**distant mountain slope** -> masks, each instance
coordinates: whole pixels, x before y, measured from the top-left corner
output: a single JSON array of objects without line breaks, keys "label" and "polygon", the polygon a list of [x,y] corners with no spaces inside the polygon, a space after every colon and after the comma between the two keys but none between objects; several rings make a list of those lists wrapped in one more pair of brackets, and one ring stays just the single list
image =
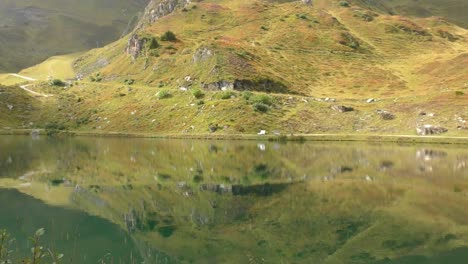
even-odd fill
[{"label": "distant mountain slope", "polygon": [[136,22],[135,14],[142,11],[148,2],[147,0],[82,0],[78,1],[72,0],[42,0],[38,1],[28,0],[0,0],[0,59],[0,72],[13,72],[35,64],[53,55],[82,51],[104,45],[120,37],[127,29],[134,26],[128,25]]},{"label": "distant mountain slope", "polygon": [[368,5],[374,5],[374,6],[391,12],[395,14],[399,14],[407,16],[423,17],[438,16],[444,17],[449,21],[463,27],[468,28],[468,0],[355,0]]}]

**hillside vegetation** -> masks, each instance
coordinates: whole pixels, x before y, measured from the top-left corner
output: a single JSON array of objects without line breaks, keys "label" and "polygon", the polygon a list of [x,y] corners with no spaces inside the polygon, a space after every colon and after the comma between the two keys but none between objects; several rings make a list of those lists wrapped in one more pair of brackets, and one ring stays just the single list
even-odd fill
[{"label": "hillside vegetation", "polygon": [[[36,113],[35,124],[60,123],[69,129],[105,132],[114,131],[160,133],[218,133],[225,134],[256,133],[262,129],[283,133],[356,133],[413,134],[416,127],[427,124],[445,126],[449,131],[447,135],[466,135],[468,79],[468,31],[437,17],[414,18],[392,15],[362,1],[316,1],[310,6],[298,1],[230,1],[224,0],[194,1],[189,4],[181,0],[167,0],[162,3],[177,7],[173,12],[152,10],[161,1],[152,1],[137,29],[125,38],[99,49],[91,50],[74,60],[70,60],[79,79],[66,89],[37,82],[34,88],[57,96],[48,99],[47,110]],[[341,104],[355,111],[343,113],[336,111]]]}]

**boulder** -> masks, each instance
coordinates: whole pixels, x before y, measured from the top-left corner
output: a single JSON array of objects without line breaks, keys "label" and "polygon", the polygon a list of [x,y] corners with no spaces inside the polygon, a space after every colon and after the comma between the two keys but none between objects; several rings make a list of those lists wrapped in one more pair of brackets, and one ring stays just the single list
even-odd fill
[{"label": "boulder", "polygon": [[212,133],[216,132],[218,129],[219,128],[217,124],[210,124],[209,127],[209,132]]},{"label": "boulder", "polygon": [[331,108],[333,110],[341,113],[354,111],[354,108],[340,105],[332,105]]},{"label": "boulder", "polygon": [[420,135],[424,136],[427,135],[436,135],[448,132],[448,129],[444,128],[444,127],[429,125],[425,125],[421,127],[417,127],[416,130],[417,134]]},{"label": "boulder", "polygon": [[208,59],[213,56],[213,52],[209,49],[205,47],[200,47],[202,48],[197,49],[194,54],[192,59],[193,63],[195,63],[207,60]]},{"label": "boulder", "polygon": [[376,112],[378,113],[383,120],[391,120],[395,119],[395,115],[392,113],[388,111],[384,110],[377,110]]}]

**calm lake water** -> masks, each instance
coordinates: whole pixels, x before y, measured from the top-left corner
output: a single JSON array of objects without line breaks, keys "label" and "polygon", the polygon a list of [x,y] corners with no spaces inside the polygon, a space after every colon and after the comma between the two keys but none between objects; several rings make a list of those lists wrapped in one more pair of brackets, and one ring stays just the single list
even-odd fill
[{"label": "calm lake water", "polygon": [[40,228],[45,228],[44,245],[64,254],[64,263],[454,263],[468,263],[468,146],[379,144],[316,142],[282,144],[274,142],[129,139],[103,138],[34,139],[24,136],[0,136],[0,229],[6,229],[16,239],[17,258],[29,254],[31,245],[27,238]]}]

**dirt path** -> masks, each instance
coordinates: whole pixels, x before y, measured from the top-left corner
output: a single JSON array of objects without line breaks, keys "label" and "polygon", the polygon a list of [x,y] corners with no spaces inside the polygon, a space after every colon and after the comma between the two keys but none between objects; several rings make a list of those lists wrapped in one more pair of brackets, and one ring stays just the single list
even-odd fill
[{"label": "dirt path", "polygon": [[27,87],[31,86],[33,84],[29,84],[27,85],[23,85],[19,86],[19,87],[27,92],[28,92],[34,95],[43,97],[47,98],[49,97],[53,97],[53,95],[48,95],[39,93],[29,89]]},{"label": "dirt path", "polygon": [[37,79],[32,78],[17,74],[8,74],[11,76],[17,77],[25,80],[32,81],[37,81]]},{"label": "dirt path", "polygon": [[[27,92],[28,92],[34,95],[47,98],[50,97],[54,96],[52,95],[48,95],[39,93],[34,91],[30,89],[27,88],[33,84],[28,84],[26,85],[20,85],[19,87]],[[10,74],[8,75],[16,77],[29,81],[37,81],[37,79],[32,78],[25,76],[17,74]]]}]

